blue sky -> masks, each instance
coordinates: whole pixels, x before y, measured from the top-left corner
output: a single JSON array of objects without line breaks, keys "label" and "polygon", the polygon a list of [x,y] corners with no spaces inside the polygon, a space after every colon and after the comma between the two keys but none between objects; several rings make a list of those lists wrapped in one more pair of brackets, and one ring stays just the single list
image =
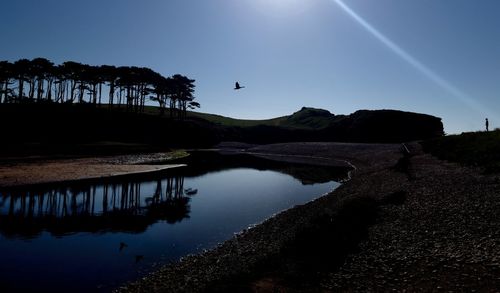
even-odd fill
[{"label": "blue sky", "polygon": [[[304,106],[323,108],[337,114],[348,114],[360,109],[396,109],[431,114],[443,118],[446,133],[484,129],[484,117],[489,117],[491,128],[500,127],[500,5],[499,0],[341,0],[250,0],[87,0],[83,1],[51,0],[4,0],[0,12],[0,59],[14,61],[21,58],[45,57],[57,63],[70,60],[97,65],[101,64],[146,66],[166,76],[179,73],[196,79],[196,98],[202,105],[201,111],[239,118],[268,118],[290,114]],[[239,92],[232,89],[236,80],[247,87]],[[358,20],[346,11],[345,6],[358,16]],[[392,47],[383,41],[380,36],[391,42]],[[395,52],[394,45],[403,52]]]}]

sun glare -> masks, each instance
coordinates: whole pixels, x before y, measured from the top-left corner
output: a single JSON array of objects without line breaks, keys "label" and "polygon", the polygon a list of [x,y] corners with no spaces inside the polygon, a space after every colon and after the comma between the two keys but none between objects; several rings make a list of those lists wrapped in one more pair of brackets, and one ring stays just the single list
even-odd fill
[{"label": "sun glare", "polygon": [[255,4],[258,9],[266,12],[280,15],[287,14],[294,14],[302,12],[308,7],[309,0],[252,0],[251,2]]},{"label": "sun glare", "polygon": [[368,32],[382,43],[395,54],[404,60],[418,71],[444,90],[478,113],[485,114],[489,117],[496,117],[496,119],[500,119],[500,117],[491,111],[483,105],[450,82],[431,69],[401,47],[388,37],[374,27],[352,9],[342,0],[330,0],[335,3],[346,13]]}]

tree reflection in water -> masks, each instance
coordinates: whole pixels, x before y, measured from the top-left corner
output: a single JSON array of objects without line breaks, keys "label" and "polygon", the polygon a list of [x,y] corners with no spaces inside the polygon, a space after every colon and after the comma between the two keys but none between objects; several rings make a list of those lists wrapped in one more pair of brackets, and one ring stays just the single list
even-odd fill
[{"label": "tree reflection in water", "polygon": [[80,232],[97,232],[116,231],[138,233],[145,231],[147,227],[161,220],[171,223],[179,222],[189,217],[190,208],[189,203],[190,199],[184,189],[184,176],[174,176],[156,180],[156,188],[152,194],[143,195],[142,182],[107,183],[99,185],[82,185],[55,189],[35,190],[13,190],[0,193],[0,233],[8,237],[35,238],[43,231],[47,231],[56,236],[60,236]]},{"label": "tree reflection in water", "polygon": [[59,183],[52,186],[10,189],[0,188],[0,260],[0,284],[3,291],[36,292],[40,290],[54,292],[107,292],[124,282],[138,278],[152,269],[155,265],[177,260],[183,256],[210,248],[252,224],[263,221],[271,215],[298,204],[303,204],[338,186],[337,182],[347,177],[347,170],[343,168],[321,167],[304,164],[295,164],[236,154],[221,155],[215,152],[196,152],[178,163],[188,167],[170,169],[163,172],[71,183]]},{"label": "tree reflection in water", "polygon": [[124,182],[110,181],[98,184],[82,183],[63,187],[38,189],[16,190],[0,190],[0,233],[11,238],[33,238],[38,236],[45,230],[58,237],[79,232],[90,232],[94,233],[117,232],[142,233],[151,225],[159,221],[164,221],[173,224],[190,217],[190,197],[197,194],[199,190],[184,186],[184,179],[224,170],[244,167],[259,170],[272,170],[292,176],[304,184],[322,183],[332,181],[341,181],[348,177],[349,168],[296,164],[269,160],[247,155],[225,155],[215,152],[192,152],[191,155],[179,162],[190,166],[185,168],[174,169],[161,174],[147,175],[145,182],[138,178]]}]

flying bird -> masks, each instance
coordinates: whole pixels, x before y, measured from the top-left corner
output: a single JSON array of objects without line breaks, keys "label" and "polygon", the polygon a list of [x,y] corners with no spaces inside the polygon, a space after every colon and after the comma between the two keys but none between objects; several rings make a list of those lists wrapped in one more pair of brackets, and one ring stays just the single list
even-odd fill
[{"label": "flying bird", "polygon": [[241,89],[246,87],[244,86],[240,86],[239,82],[237,82],[236,81],[234,90],[240,90]]},{"label": "flying bird", "polygon": [[119,250],[120,252],[125,248],[129,246],[125,243],[124,242],[120,242],[120,248]]}]

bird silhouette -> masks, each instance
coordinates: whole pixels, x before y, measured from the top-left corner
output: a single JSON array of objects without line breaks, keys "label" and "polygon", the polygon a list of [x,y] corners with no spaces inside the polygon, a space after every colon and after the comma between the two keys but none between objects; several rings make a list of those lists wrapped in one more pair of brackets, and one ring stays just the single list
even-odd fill
[{"label": "bird silhouette", "polygon": [[234,90],[240,90],[241,89],[246,87],[244,86],[240,86],[239,82],[237,82],[236,81]]},{"label": "bird silhouette", "polygon": [[129,246],[125,243],[123,242],[122,242],[120,242],[120,246],[119,250],[120,252],[125,248]]}]

